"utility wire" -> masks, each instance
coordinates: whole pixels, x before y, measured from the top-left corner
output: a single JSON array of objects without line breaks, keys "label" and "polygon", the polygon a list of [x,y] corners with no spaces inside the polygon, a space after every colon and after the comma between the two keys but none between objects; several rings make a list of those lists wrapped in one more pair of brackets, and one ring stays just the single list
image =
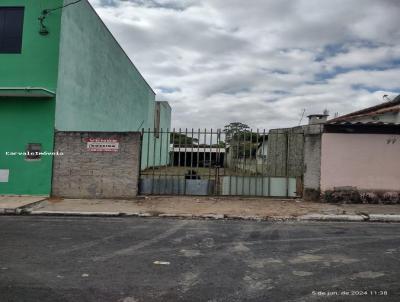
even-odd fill
[{"label": "utility wire", "polygon": [[39,33],[42,35],[48,35],[49,33],[49,32],[44,22],[46,18],[51,12],[62,9],[67,7],[78,3],[82,1],[83,0],[77,0],[66,4],[65,5],[50,9],[44,9],[38,19],[40,23],[40,29]]},{"label": "utility wire", "polygon": [[82,1],[83,0],[78,0],[70,3],[64,4],[66,5],[61,6],[51,9],[46,9],[42,12],[46,14],[47,14],[54,11],[65,8],[72,5],[76,4]]},{"label": "utility wire", "polygon": [[299,126],[300,126],[304,116],[306,109],[304,108],[302,112],[302,114],[299,122]]}]

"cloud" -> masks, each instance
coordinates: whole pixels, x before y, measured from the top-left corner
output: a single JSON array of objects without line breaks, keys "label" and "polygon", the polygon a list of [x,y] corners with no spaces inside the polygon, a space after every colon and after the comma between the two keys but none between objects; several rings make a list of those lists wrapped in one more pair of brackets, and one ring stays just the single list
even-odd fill
[{"label": "cloud", "polygon": [[400,45],[396,45],[392,46],[386,45],[387,46],[373,47],[365,47],[353,46],[349,47],[346,51],[338,54],[326,60],[327,65],[331,67],[353,68],[368,67],[389,67],[396,63],[392,63],[400,60]]},{"label": "cloud", "polygon": [[220,128],[229,122],[236,121],[244,122],[255,128],[273,128],[297,125],[304,108],[308,114],[328,109],[332,113],[344,113],[381,102],[383,94],[393,95],[399,93],[400,32],[398,28],[398,15],[400,11],[400,2],[396,0],[334,0],[322,2],[318,0],[253,0],[249,2],[238,0],[89,0],[138,68],[156,91],[158,100],[170,101],[173,111],[173,127]]}]

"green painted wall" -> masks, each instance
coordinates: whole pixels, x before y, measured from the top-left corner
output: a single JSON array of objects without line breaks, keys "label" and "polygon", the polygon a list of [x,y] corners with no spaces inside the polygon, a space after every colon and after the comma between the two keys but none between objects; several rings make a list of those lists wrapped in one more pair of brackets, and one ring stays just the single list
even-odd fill
[{"label": "green painted wall", "polygon": [[65,9],[62,16],[62,24],[60,46],[60,59],[57,98],[56,117],[56,129],[62,131],[139,131],[143,127],[149,127],[149,120],[152,120],[155,94],[132,63],[87,1],[84,0],[78,4]]},{"label": "green painted wall", "polygon": [[[6,152],[24,152],[28,143],[41,143],[43,147],[42,151],[51,152],[53,148],[54,128],[63,131],[136,131],[154,127],[155,94],[143,78],[86,0],[72,6],[51,13],[44,22],[50,32],[48,36],[39,35],[39,17],[43,9],[53,8],[71,2],[59,0],[2,0],[0,6],[25,6],[22,54],[0,54],[0,87],[25,87],[30,86],[41,87],[57,92],[56,99],[8,98],[0,98],[0,169],[10,169],[9,183],[0,183],[0,194],[19,194],[46,195],[50,194],[51,184],[52,156],[45,156],[39,161],[27,161],[24,156],[5,156]],[[160,138],[150,142],[150,151],[144,143],[143,153],[152,152],[155,143],[156,150],[154,165],[159,163]],[[161,128],[170,128],[170,108],[161,109]],[[168,162],[168,141],[165,135],[162,140],[162,164]]]},{"label": "green painted wall", "polygon": [[13,87],[18,86],[34,86],[45,87],[55,92],[57,84],[57,73],[60,23],[61,11],[52,12],[47,18],[45,22],[50,32],[49,36],[41,36],[38,32],[40,28],[38,18],[41,14],[41,11],[46,8],[52,8],[61,5],[62,0],[0,0],[0,6],[25,6],[22,50],[22,54],[0,54],[0,86],[3,87],[9,86]]},{"label": "green painted wall", "polygon": [[[57,98],[56,117],[56,129],[60,131],[139,131],[143,129],[154,128],[155,94],[87,1],[83,0],[82,2],[63,11],[60,44],[60,59]],[[146,141],[143,145],[142,156],[142,163],[147,163],[147,155],[151,154],[149,158],[152,165],[159,162],[159,139],[151,138],[149,149]],[[169,128],[171,123],[169,107],[169,113],[162,112],[162,128]],[[167,162],[168,152],[168,143],[164,138],[162,150],[163,162]],[[154,158],[154,142],[157,151]]]},{"label": "green painted wall", "polygon": [[[51,152],[53,144],[54,115],[55,109],[55,99],[5,98],[0,98],[0,169],[10,169],[9,183],[0,183],[0,194],[16,194],[49,195],[51,186],[52,157],[46,155],[39,161],[26,161],[24,156],[7,156],[5,152],[24,152],[28,143],[42,143],[43,151]],[[38,18],[43,9],[59,6],[62,2],[61,0],[42,0],[38,1],[24,0],[1,0],[0,6],[25,6],[22,50],[21,54],[0,54],[0,87],[17,87],[34,86],[43,87],[55,92],[57,84],[57,76],[59,36],[61,12],[54,12],[45,20],[50,33],[47,37],[39,35],[39,25]]]},{"label": "green painted wall", "polygon": [[[169,163],[169,151],[170,137],[165,133],[160,133],[158,138],[155,138],[153,133],[148,134],[149,130],[153,131],[154,123],[151,129],[145,128],[145,132],[143,137],[142,146],[142,152],[141,165],[142,169],[154,166],[160,166],[165,165]],[[160,102],[160,130],[162,129],[166,133],[168,129],[171,133],[171,108],[168,102]]]},{"label": "green painted wall", "polygon": [[[160,102],[160,109],[161,107],[160,116],[160,128],[164,130],[162,131],[167,131],[168,129],[171,133],[171,108],[168,102]],[[160,141],[162,144],[164,149],[165,146],[166,148],[166,152],[163,152],[161,156],[161,161],[163,165],[168,164],[169,162],[169,149],[170,139],[169,135],[164,135],[161,137],[160,135]]]},{"label": "green painted wall", "polygon": [[25,152],[28,143],[42,143],[42,151],[52,152],[53,148],[54,100],[44,100],[40,99],[34,100],[14,98],[8,101],[0,100],[0,119],[1,123],[0,132],[1,141],[0,148],[0,169],[9,169],[9,182],[0,182],[0,194],[37,195],[49,195],[51,186],[52,164],[52,156],[42,156],[42,159],[38,161],[27,161],[23,155],[7,155],[6,152]]}]

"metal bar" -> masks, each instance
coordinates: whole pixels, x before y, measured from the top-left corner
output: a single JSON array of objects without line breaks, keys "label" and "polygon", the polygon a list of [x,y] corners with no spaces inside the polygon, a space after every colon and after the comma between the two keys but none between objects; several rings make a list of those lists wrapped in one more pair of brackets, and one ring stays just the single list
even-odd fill
[{"label": "metal bar", "polygon": [[257,154],[258,150],[259,136],[259,130],[257,127],[256,138],[255,156],[255,189],[255,195],[258,196],[259,196],[258,193],[258,161]]},{"label": "metal bar", "polygon": [[216,165],[215,182],[214,195],[217,195],[219,191],[219,178],[220,160],[220,151],[219,147],[220,141],[220,129],[217,129],[216,148]]},{"label": "metal bar", "polygon": [[220,166],[220,140],[221,130],[219,129],[217,129],[217,136],[216,149],[217,165],[219,168]]},{"label": "metal bar", "polygon": [[[227,162],[226,142],[226,133],[225,135],[225,147],[224,164],[224,176],[227,176],[227,173],[225,173],[225,169],[228,168],[230,168],[232,171],[232,167],[225,167]],[[231,159],[231,163],[230,163],[232,166],[234,151],[233,145],[232,147],[231,142],[235,142],[233,141],[233,137],[231,137],[231,141],[229,143],[230,152],[228,153],[232,154]],[[229,173],[229,196],[233,195],[232,194],[232,173]]]},{"label": "metal bar", "polygon": [[239,158],[240,140],[240,132],[238,132],[237,134],[236,132],[237,138],[236,137],[237,142],[236,157],[234,163],[235,161],[235,195],[239,195],[238,192],[238,179],[237,175],[239,162]]},{"label": "metal bar", "polygon": [[[181,128],[179,128],[178,146],[178,171],[177,173],[179,174],[180,168],[180,164],[181,158],[180,154],[181,148]],[[179,180],[179,176],[178,177],[178,196],[181,192],[180,191]]]},{"label": "metal bar", "polygon": [[[277,133],[273,136],[275,136],[274,145],[274,153],[273,153],[275,158],[277,158],[277,145],[279,137],[279,133]],[[277,176],[277,161],[274,161],[274,176]]]},{"label": "metal bar", "polygon": [[143,165],[141,160],[142,156],[143,146],[144,132],[144,128],[142,128],[141,133],[140,148],[140,152],[139,156],[140,160],[139,165],[140,163],[140,174],[143,169]]},{"label": "metal bar", "polygon": [[199,151],[200,145],[200,129],[198,129],[198,133],[197,140],[198,138],[197,149],[197,166],[196,164],[197,169],[197,173],[199,173],[199,155],[200,149]]},{"label": "metal bar", "polygon": [[[170,162],[169,164],[171,167],[171,171],[173,171],[174,165],[175,156],[174,147],[175,129],[173,127],[172,138],[170,133],[168,136],[168,138],[172,139],[172,161],[170,158]],[[174,194],[174,187],[175,189],[174,182],[174,176],[172,176],[172,181],[171,188],[172,192],[170,193]],[[169,141],[168,146],[170,146],[170,142]]]},{"label": "metal bar", "polygon": [[[204,141],[203,145],[204,143],[203,158],[203,168],[206,168],[205,164],[206,162],[206,153],[207,137],[207,131],[208,130],[204,129]],[[209,193],[210,189],[210,179],[208,179],[207,184],[207,193]],[[205,169],[202,170],[205,171]]]},{"label": "metal bar", "polygon": [[179,128],[178,144],[178,168],[180,167],[180,163],[181,157],[180,159],[181,143],[181,128]]},{"label": "metal bar", "polygon": [[263,134],[262,151],[262,164],[261,168],[262,172],[261,170],[262,182],[262,189],[261,187],[262,192],[262,196],[264,196],[264,174],[265,176],[264,169],[264,152],[265,136],[265,129],[263,130]]},{"label": "metal bar", "polygon": [[190,179],[192,179],[193,175],[192,176],[193,170],[193,156],[194,146],[193,148],[194,142],[194,131],[193,127],[191,133],[192,139],[191,146],[191,150],[190,169],[191,167],[190,172]]},{"label": "metal bar", "polygon": [[204,141],[203,146],[204,144],[203,153],[204,153],[203,156],[203,168],[205,168],[206,152],[206,142],[207,144],[206,137],[206,129],[204,129]]},{"label": "metal bar", "polygon": [[[162,166],[162,145],[163,129],[161,128],[158,133],[159,133],[159,135],[160,151],[159,156],[159,170]],[[159,193],[157,194],[161,194],[161,176],[162,172],[160,171],[159,175],[158,173],[158,177]]]},{"label": "metal bar", "polygon": [[249,168],[249,177],[248,194],[251,195],[251,191],[252,175],[252,166],[251,168],[252,162],[252,149],[253,145],[252,141],[253,135],[253,131],[254,130],[250,129],[249,147],[249,165],[248,170]]},{"label": "metal bar", "polygon": [[289,132],[287,132],[287,140],[286,157],[286,197],[289,197],[289,161],[290,143],[290,139]]},{"label": "metal bar", "polygon": [[156,130],[154,127],[153,138],[153,157],[152,174],[152,189],[151,193],[154,194],[154,187],[155,173],[156,151],[156,139],[155,132],[156,134]]},{"label": "metal bar", "polygon": [[187,164],[187,139],[188,139],[187,134],[188,134],[187,127],[185,131],[185,135],[184,142],[185,140],[184,149],[184,166],[186,170]]},{"label": "metal bar", "polygon": [[[211,183],[211,174],[212,158],[212,141],[213,131],[211,127],[210,136],[210,140],[209,151],[210,149],[209,154],[209,180]],[[211,194],[211,192],[208,193]]]},{"label": "metal bar", "polygon": [[169,128],[167,128],[166,131],[165,135],[166,143],[165,159],[164,168],[164,194],[167,194],[167,182],[168,177],[167,172],[168,174],[169,160],[169,137],[170,133],[169,132]]},{"label": "metal bar", "polygon": [[141,133],[140,141],[139,162],[140,169],[139,170],[139,180],[137,184],[137,191],[140,195],[140,183],[142,174],[143,166],[142,160],[143,144],[144,132],[144,128],[142,128]]},{"label": "metal bar", "polygon": [[[184,165],[184,166],[186,170],[187,162],[187,151],[186,153],[187,149],[187,134],[188,132],[186,127],[185,134],[185,139],[184,160],[185,160]],[[184,175],[184,195],[186,195],[186,178]]]},{"label": "metal bar", "polygon": [[149,169],[149,165],[150,149],[150,127],[147,132],[147,155],[146,162],[147,160],[146,166],[146,170]]},{"label": "metal bar", "polygon": [[245,138],[246,132],[247,131],[243,131],[243,155],[242,162],[243,166],[242,173],[242,183],[241,185],[242,189],[241,187],[242,191],[241,189],[241,195],[244,195],[244,185],[245,175],[244,177],[245,171],[245,165],[244,167],[245,161],[245,144],[246,136]]}]

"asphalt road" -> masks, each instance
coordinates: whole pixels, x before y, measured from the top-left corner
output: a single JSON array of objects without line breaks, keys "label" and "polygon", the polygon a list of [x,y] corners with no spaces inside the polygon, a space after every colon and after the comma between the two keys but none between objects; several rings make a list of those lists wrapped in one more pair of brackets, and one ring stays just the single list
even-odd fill
[{"label": "asphalt road", "polygon": [[0,221],[0,301],[52,301],[108,301],[138,302],[145,301],[369,301],[400,301],[400,224],[344,223],[278,223],[239,221],[212,221],[135,218],[81,218],[63,217],[1,216]]}]

